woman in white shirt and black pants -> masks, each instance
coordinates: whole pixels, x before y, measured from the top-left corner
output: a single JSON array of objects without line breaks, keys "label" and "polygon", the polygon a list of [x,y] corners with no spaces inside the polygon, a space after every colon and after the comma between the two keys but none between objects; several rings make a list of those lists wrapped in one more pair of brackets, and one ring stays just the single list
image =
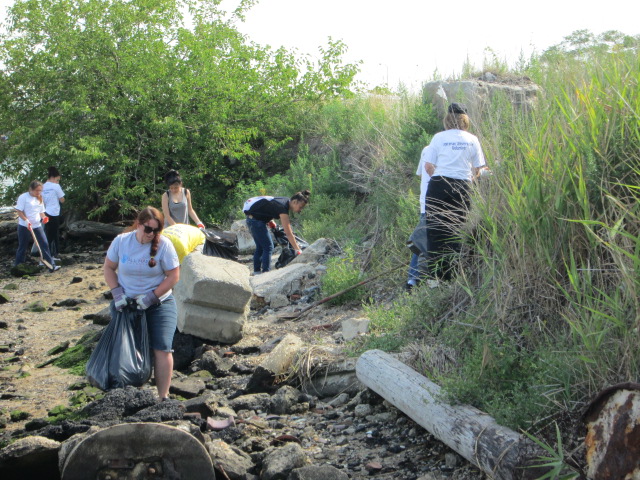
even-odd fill
[{"label": "woman in white shirt and black pants", "polygon": [[43,190],[42,194],[45,207],[45,214],[48,216],[49,220],[45,227],[45,232],[49,245],[51,256],[55,261],[59,261],[59,233],[61,204],[65,201],[65,195],[59,184],[61,178],[61,174],[55,166],[51,166],[48,170],[48,180],[43,186]]},{"label": "woman in white shirt and black pants", "polygon": [[478,138],[467,131],[470,125],[466,107],[462,104],[452,102],[444,119],[445,131],[436,134],[431,141],[425,162],[425,170],[431,177],[426,196],[427,235],[429,252],[427,257],[429,274],[432,278],[447,280],[451,278],[451,264],[452,256],[460,251],[461,245],[459,229],[466,219],[470,204],[470,190],[471,182],[485,166],[485,160]]}]

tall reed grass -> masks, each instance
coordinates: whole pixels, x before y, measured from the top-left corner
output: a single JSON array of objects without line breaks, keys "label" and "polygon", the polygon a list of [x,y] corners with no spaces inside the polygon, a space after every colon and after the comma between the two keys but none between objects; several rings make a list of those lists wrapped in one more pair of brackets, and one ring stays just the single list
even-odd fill
[{"label": "tall reed grass", "polygon": [[[637,52],[602,53],[587,60],[558,55],[532,73],[543,87],[535,112],[512,111],[508,120],[497,130],[491,114],[478,123],[483,130],[492,134],[487,157],[501,160],[488,184],[480,182],[468,231],[469,256],[458,282],[464,295],[472,295],[477,307],[468,313],[467,322],[482,326],[482,330],[459,330],[452,341],[472,344],[467,360],[471,365],[488,352],[511,345],[502,363],[490,354],[494,366],[504,365],[516,358],[536,371],[525,391],[531,398],[527,401],[514,390],[502,390],[506,396],[492,409],[503,412],[516,401],[543,405],[542,411],[570,409],[588,400],[594,393],[608,384],[638,380],[640,372],[640,347],[638,334],[640,271],[639,184],[640,174],[640,62]],[[492,397],[486,390],[487,375],[480,375],[474,383],[460,376],[454,389],[462,399],[485,388],[484,397]],[[541,418],[519,419],[516,424],[523,427]]]},{"label": "tall reed grass", "polygon": [[[640,59],[638,49],[592,50],[575,56],[559,52],[532,59],[527,73],[541,88],[536,107],[528,111],[514,107],[504,98],[495,97],[490,107],[473,123],[495,175],[481,178],[475,188],[472,211],[464,231],[465,248],[456,280],[446,287],[448,295],[435,296],[429,291],[419,291],[390,305],[367,308],[378,337],[389,331],[404,337],[405,343],[418,340],[458,352],[454,362],[441,370],[431,358],[422,359],[426,374],[442,383],[452,400],[474,404],[513,428],[542,428],[561,418],[574,415],[600,388],[623,381],[637,381],[640,376],[640,88]],[[425,300],[447,304],[423,307]],[[391,176],[385,179],[390,183],[397,181]]]}]

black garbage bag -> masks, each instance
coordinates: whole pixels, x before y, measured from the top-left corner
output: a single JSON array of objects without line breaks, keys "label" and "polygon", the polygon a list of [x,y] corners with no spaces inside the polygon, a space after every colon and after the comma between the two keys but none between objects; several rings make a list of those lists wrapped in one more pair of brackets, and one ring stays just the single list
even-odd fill
[{"label": "black garbage bag", "polygon": [[202,252],[205,255],[218,257],[236,261],[238,261],[239,250],[237,236],[235,233],[224,231],[216,227],[204,229],[205,236],[205,240]]},{"label": "black garbage bag", "polygon": [[105,329],[89,359],[86,368],[87,379],[92,385],[105,391],[115,388],[122,388],[128,385],[139,387],[148,381],[151,375],[152,367],[152,354],[150,347],[145,310],[138,310],[133,302],[117,313]]},{"label": "black garbage bag", "polygon": [[[277,260],[275,266],[276,269],[282,268],[291,262],[296,257],[295,252],[285,233],[284,229],[277,225],[276,228],[271,228],[271,231],[275,239],[276,243],[282,247],[282,251]],[[308,247],[309,243],[294,234],[296,241],[302,250]]]},{"label": "black garbage bag", "polygon": [[426,257],[428,252],[427,237],[427,230],[426,217],[421,216],[420,220],[418,224],[410,236],[407,242],[407,246],[411,251],[417,255],[422,255]]},{"label": "black garbage bag", "polygon": [[295,257],[295,251],[290,247],[283,247],[282,251],[277,260],[275,264],[275,268],[278,269],[283,267],[290,263]]}]

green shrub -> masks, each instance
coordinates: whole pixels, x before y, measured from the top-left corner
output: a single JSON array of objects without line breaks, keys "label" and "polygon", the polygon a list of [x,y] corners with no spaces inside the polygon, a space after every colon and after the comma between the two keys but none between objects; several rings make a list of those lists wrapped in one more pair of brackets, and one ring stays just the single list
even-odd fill
[{"label": "green shrub", "polygon": [[302,213],[300,217],[302,224],[300,231],[305,240],[312,242],[320,238],[330,238],[342,243],[360,244],[366,233],[366,225],[362,224],[355,197],[332,196],[321,194],[314,197],[309,206]]},{"label": "green shrub", "polygon": [[[355,252],[353,246],[347,246],[344,250],[343,254],[339,257],[330,258],[327,263],[327,272],[322,278],[322,293],[323,297],[330,296],[358,283],[363,280],[363,275],[360,269],[360,265],[356,258]],[[343,294],[332,300],[330,303],[337,305],[343,304],[351,301],[362,300],[365,291],[363,287],[358,287]]]},{"label": "green shrub", "polygon": [[[446,288],[438,289],[430,289],[423,285],[416,288],[409,294],[401,296],[390,305],[371,303],[365,303],[364,308],[366,315],[371,321],[370,334],[362,344],[361,351],[377,348],[386,351],[394,351],[403,346],[429,338],[437,334],[442,326],[442,317],[451,299],[452,291]],[[406,270],[401,271],[404,278]]]},{"label": "green shrub", "polygon": [[18,422],[26,419],[30,417],[31,416],[28,412],[20,410],[14,410],[9,413],[11,421],[14,422]]}]

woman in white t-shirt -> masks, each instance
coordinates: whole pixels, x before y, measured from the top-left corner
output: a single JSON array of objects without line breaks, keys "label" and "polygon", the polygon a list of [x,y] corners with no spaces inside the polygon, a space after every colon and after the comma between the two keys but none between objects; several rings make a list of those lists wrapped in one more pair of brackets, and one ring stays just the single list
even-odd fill
[{"label": "woman in white t-shirt", "polygon": [[45,212],[49,219],[44,228],[52,258],[57,261],[59,260],[58,256],[59,252],[59,233],[61,204],[65,201],[65,195],[59,184],[61,176],[57,168],[51,165],[48,170],[48,179],[43,186],[43,190],[42,194],[45,207]]},{"label": "woman in white t-shirt", "polygon": [[466,107],[458,103],[451,103],[444,119],[444,125],[446,130],[435,135],[432,140],[426,155],[425,171],[431,176],[426,196],[427,242],[429,251],[427,256],[429,275],[437,279],[450,280],[452,273],[451,262],[454,255],[460,252],[461,244],[459,229],[466,219],[470,204],[470,190],[471,182],[485,166],[485,160],[478,138],[467,131],[470,125]]},{"label": "woman in white t-shirt", "polygon": [[112,317],[130,302],[136,302],[138,309],[146,310],[146,316],[151,348],[154,354],[154,373],[156,386],[161,400],[167,400],[173,368],[172,343],[177,324],[177,315],[176,304],[172,294],[172,289],[179,280],[179,263],[176,251],[172,243],[168,238],[161,235],[164,223],[164,218],[161,212],[152,207],[146,207],[139,214],[132,230],[117,236],[108,249],[103,268],[105,280],[113,295],[113,301],[110,306]]},{"label": "woman in white t-shirt", "polygon": [[61,267],[55,265],[55,262],[51,256],[49,246],[42,225],[48,223],[48,218],[45,214],[45,209],[42,195],[43,187],[42,183],[38,181],[32,181],[29,186],[29,190],[19,196],[15,208],[19,216],[18,225],[18,247],[14,263],[15,266],[25,262],[25,258],[28,246],[32,240],[31,230],[35,235],[45,260],[53,266],[52,272],[57,270]]}]

